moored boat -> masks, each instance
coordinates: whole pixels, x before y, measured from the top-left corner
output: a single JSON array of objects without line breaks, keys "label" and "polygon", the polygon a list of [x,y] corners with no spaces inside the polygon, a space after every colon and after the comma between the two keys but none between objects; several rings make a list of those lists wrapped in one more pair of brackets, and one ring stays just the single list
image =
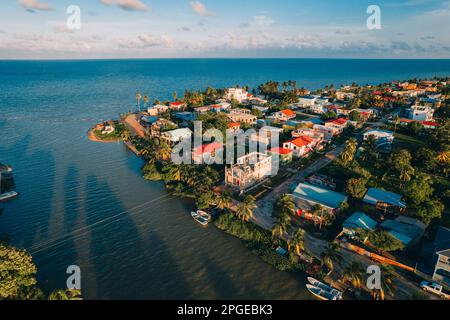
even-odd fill
[{"label": "moored boat", "polygon": [[310,284],[316,287],[328,292],[333,295],[337,297],[337,299],[341,300],[342,298],[342,292],[312,277],[308,277],[307,279]]},{"label": "moored boat", "polygon": [[311,285],[312,284],[307,284],[306,286],[309,292],[315,296],[316,297],[322,300],[338,300],[338,298],[327,291],[315,286]]},{"label": "moored boat", "polygon": [[194,211],[192,212],[191,213],[192,218],[199,223],[204,226],[207,226],[211,220],[211,215],[201,210],[199,210],[195,212]]},{"label": "moored boat", "polygon": [[2,202],[14,199],[15,198],[19,195],[19,193],[15,191],[12,191],[8,192],[0,194],[0,202]]}]

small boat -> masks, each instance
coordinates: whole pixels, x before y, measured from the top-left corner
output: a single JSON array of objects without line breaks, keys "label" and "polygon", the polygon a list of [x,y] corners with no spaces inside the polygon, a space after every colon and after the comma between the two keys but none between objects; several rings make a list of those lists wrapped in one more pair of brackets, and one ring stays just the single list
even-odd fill
[{"label": "small boat", "polygon": [[191,212],[191,215],[193,219],[199,223],[204,226],[207,226],[211,220],[211,215],[201,210],[199,210],[195,212]]},{"label": "small boat", "polygon": [[318,298],[322,300],[338,300],[338,298],[327,291],[324,290],[318,287],[316,287],[310,284],[307,284],[306,286],[309,292]]},{"label": "small boat", "polygon": [[0,194],[0,202],[2,202],[10,200],[16,198],[19,194],[19,193],[15,191],[10,191],[12,192],[8,192]]},{"label": "small boat", "polygon": [[342,299],[342,292],[318,280],[311,277],[308,277],[307,279],[310,284],[325,291],[326,291],[335,296],[340,300]]}]

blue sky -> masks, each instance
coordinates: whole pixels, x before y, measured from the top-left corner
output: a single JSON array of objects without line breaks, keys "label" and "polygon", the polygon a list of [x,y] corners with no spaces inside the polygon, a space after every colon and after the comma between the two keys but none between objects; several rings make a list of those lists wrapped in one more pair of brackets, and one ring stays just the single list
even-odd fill
[{"label": "blue sky", "polygon": [[[233,57],[288,57],[401,58],[450,58],[450,0],[344,0],[263,0],[68,0],[2,0],[0,4],[0,59],[67,59],[90,58]],[[368,30],[366,26],[367,15],[366,10],[371,3],[381,7],[381,30]],[[81,30],[68,30],[66,26],[67,15],[66,10],[69,5],[78,5],[81,10]]]}]

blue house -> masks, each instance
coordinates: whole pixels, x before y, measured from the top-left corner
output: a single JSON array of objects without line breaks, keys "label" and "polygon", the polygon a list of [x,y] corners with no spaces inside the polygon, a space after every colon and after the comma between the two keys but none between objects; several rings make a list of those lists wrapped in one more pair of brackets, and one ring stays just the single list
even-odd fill
[{"label": "blue house", "polygon": [[175,118],[180,120],[183,121],[195,121],[197,119],[197,115],[191,112],[179,112],[181,113],[176,113],[174,116]]},{"label": "blue house", "polygon": [[360,229],[372,231],[376,229],[377,225],[377,222],[365,214],[361,212],[355,212],[355,213],[345,220],[345,221],[342,226],[343,226],[343,233],[350,236],[354,236],[357,229]]},{"label": "blue house", "polygon": [[379,189],[375,188],[370,188],[362,201],[377,207],[375,208],[385,211],[390,211],[388,212],[399,210],[397,211],[402,211],[406,208],[406,204],[402,200],[402,196],[398,194]]}]

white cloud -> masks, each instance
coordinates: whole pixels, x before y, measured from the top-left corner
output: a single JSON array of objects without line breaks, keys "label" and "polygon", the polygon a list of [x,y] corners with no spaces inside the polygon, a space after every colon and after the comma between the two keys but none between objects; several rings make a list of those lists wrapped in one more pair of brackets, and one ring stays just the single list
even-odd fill
[{"label": "white cloud", "polygon": [[49,4],[35,0],[18,0],[18,3],[26,9],[30,11],[39,10],[47,11],[45,10],[51,10],[51,6]]},{"label": "white cloud", "polygon": [[199,1],[190,1],[190,5],[193,10],[198,14],[202,16],[209,16],[213,15],[213,13],[208,11],[205,5]]},{"label": "white cloud", "polygon": [[155,36],[151,34],[144,33],[138,36],[137,39],[128,40],[126,39],[120,39],[116,40],[117,44],[120,48],[137,49],[142,49],[155,47],[166,48],[173,48],[175,45],[175,41],[169,36],[165,35],[159,36]]},{"label": "white cloud", "polygon": [[150,7],[143,3],[142,1],[138,0],[99,0],[102,4],[109,5],[114,5],[128,11],[149,11]]}]

